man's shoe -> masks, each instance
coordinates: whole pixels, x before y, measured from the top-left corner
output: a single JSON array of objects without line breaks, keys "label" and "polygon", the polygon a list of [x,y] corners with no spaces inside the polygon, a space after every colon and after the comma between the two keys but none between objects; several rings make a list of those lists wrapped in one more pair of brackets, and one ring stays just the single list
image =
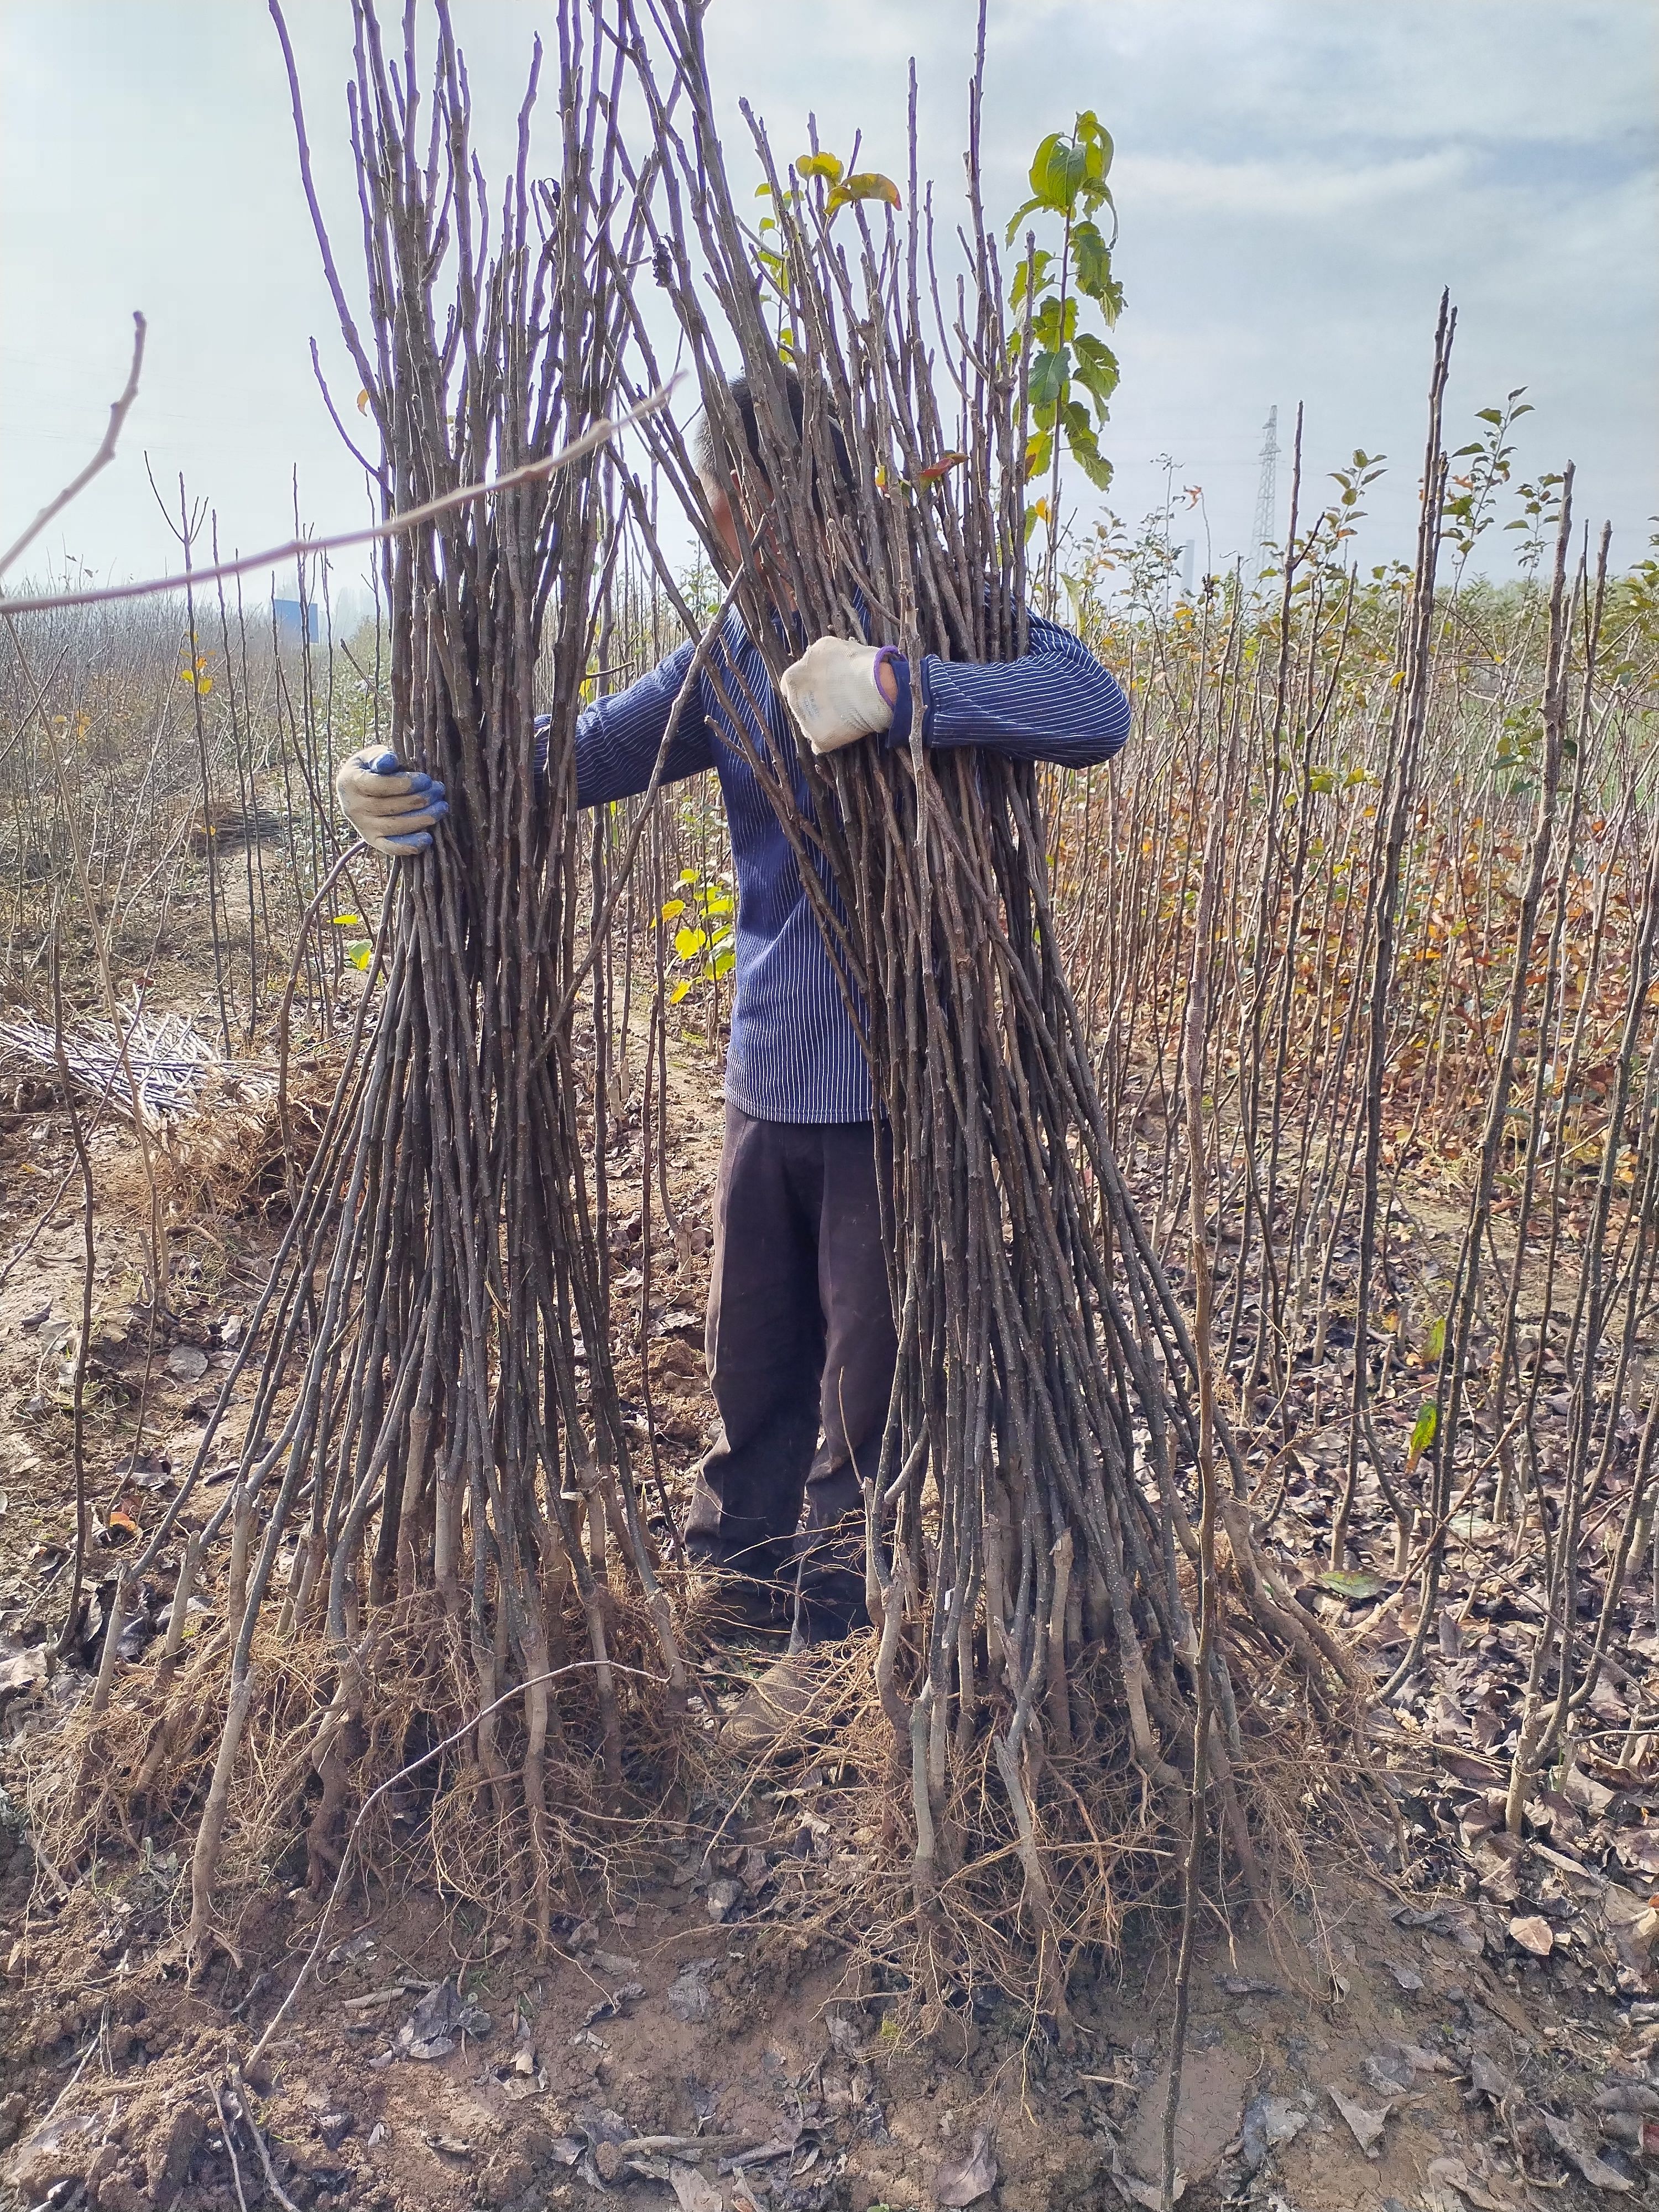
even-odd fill
[{"label": "man's shoe", "polygon": [[789,1595],[771,1579],[749,1575],[712,1563],[694,1563],[686,1589],[685,1626],[692,1634],[705,1633],[717,1641],[727,1635],[776,1631],[787,1626]]},{"label": "man's shoe", "polygon": [[752,1684],[729,1714],[720,1733],[720,1747],[728,1753],[753,1754],[769,1750],[797,1723],[810,1707],[827,1676],[829,1654],[821,1647],[809,1646],[788,1654],[764,1671]]}]

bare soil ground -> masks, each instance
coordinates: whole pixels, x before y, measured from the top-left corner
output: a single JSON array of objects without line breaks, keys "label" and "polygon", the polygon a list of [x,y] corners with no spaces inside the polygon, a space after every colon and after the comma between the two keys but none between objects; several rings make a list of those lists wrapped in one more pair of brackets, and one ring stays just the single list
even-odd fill
[{"label": "bare soil ground", "polygon": [[[755,1772],[733,1766],[671,1844],[573,1902],[546,1961],[492,1950],[465,1907],[386,1869],[355,1874],[330,1918],[319,1965],[246,2091],[272,2172],[236,2109],[229,2071],[289,1990],[312,1943],[319,1904],[280,1861],[244,1899],[225,1954],[199,1987],[186,1984],[176,1954],[190,1887],[178,1835],[138,1835],[87,1866],[58,1869],[40,1852],[25,1808],[29,1775],[88,1688],[95,1644],[49,1667],[46,1631],[61,1616],[74,1518],[64,1359],[79,1317],[81,1227],[74,1190],[19,1252],[72,1161],[65,1120],[46,1097],[18,1092],[1,1122],[0,1358],[0,2201],[141,2212],[269,2203],[394,2212],[477,2207],[894,2208],[975,2203],[1013,2211],[1155,2202],[1171,2015],[1169,1920],[1132,1915],[1117,1955],[1077,1962],[1074,2048],[991,1990],[960,1998],[924,2039],[870,1958],[828,1936],[837,1899],[869,1877],[868,1798],[845,1787],[832,1741]],[[1377,1742],[1393,1778],[1346,1843],[1315,1844],[1314,1881],[1264,1925],[1218,1912],[1203,1930],[1176,2140],[1186,2201],[1325,2212],[1455,2212],[1650,2190],[1644,2150],[1659,2108],[1645,1911],[1659,1869],[1659,1788],[1583,1750],[1516,1850],[1494,1827],[1498,1725],[1513,1684],[1524,1583],[1472,1526],[1458,1608],[1420,1687]],[[133,1213],[100,1207],[88,1455],[99,1534],[88,1565],[98,1630],[123,1547],[161,1510],[194,1444],[271,1244],[272,1223],[257,1202],[198,1218],[176,1239],[170,1322],[151,1340]],[[669,1193],[683,1230],[677,1259],[654,1258],[644,1339],[663,1477],[681,1499],[710,1421],[699,1346],[720,1114],[714,1064],[685,1050],[672,1071]],[[641,1296],[638,1128],[622,1133],[611,1210],[618,1310]],[[1650,1604],[1621,1625],[1614,1731],[1644,1694],[1659,1651]],[[1314,1562],[1328,1494],[1316,1437],[1290,1504]],[[757,1642],[709,1656],[705,1725],[769,1650]],[[130,1138],[112,1127],[96,1137],[100,1184],[139,1202]],[[146,1451],[117,1453],[149,1370]],[[624,1348],[621,1382],[643,1425],[642,1376]],[[152,1632],[167,1594],[155,1590],[133,1645]],[[1381,1660],[1403,1632],[1397,1620],[1376,1632]]]}]

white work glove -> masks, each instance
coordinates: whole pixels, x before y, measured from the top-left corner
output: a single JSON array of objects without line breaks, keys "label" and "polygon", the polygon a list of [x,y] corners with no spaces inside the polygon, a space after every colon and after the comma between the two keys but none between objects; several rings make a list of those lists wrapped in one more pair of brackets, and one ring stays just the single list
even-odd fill
[{"label": "white work glove", "polygon": [[789,708],[815,754],[823,756],[863,737],[889,729],[894,711],[878,684],[876,672],[881,649],[824,636],[810,646],[799,659],[784,672],[781,684]]},{"label": "white work glove", "polygon": [[392,750],[370,747],[344,759],[337,773],[336,787],[340,805],[351,826],[374,851],[391,856],[422,850],[431,845],[431,829],[448,813],[443,783],[422,773],[407,770]]}]

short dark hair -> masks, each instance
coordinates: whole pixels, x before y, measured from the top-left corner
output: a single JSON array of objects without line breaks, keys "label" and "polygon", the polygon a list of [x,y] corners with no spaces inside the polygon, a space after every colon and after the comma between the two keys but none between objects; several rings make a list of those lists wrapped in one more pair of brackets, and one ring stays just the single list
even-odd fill
[{"label": "short dark hair", "polygon": [[[694,459],[706,483],[721,484],[728,471],[722,465],[723,436],[707,407],[697,422],[694,441]],[[764,473],[756,404],[748,376],[741,374],[728,381],[727,394],[738,414],[744,447],[750,460]],[[801,379],[794,369],[783,369],[784,394],[796,431],[804,434],[805,398]],[[831,416],[829,429],[836,468],[843,487],[850,491],[854,481],[849,454],[840,426]]]}]

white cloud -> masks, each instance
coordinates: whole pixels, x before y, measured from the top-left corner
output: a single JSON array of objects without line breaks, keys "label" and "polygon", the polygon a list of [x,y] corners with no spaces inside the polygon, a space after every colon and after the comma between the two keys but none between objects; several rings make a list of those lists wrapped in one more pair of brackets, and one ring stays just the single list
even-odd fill
[{"label": "white cloud", "polygon": [[[1377,555],[1407,545],[1430,334],[1443,283],[1462,307],[1451,398],[1455,422],[1517,382],[1531,387],[1522,458],[1528,468],[1577,458],[1587,507],[1613,514],[1627,556],[1659,502],[1659,247],[1653,118],[1659,10],[1646,0],[992,0],[985,117],[988,203],[1016,205],[1036,141],[1089,105],[1115,132],[1127,312],[1115,338],[1124,372],[1109,436],[1130,515],[1163,495],[1150,456],[1168,450],[1210,495],[1218,550],[1242,539],[1250,517],[1261,424],[1269,403],[1308,402],[1310,472],[1334,466],[1358,442],[1396,457],[1377,507]],[[226,541],[269,544],[287,534],[296,462],[303,512],[322,526],[356,516],[363,494],[314,393],[307,343],[314,332],[339,389],[351,386],[297,181],[281,60],[264,8],[198,0],[4,0],[0,20],[0,536],[35,510],[92,449],[125,371],[131,307],[151,315],[150,358],[123,457],[65,521],[62,539],[99,565],[136,574],[177,557],[144,479],[142,456],[217,501]],[[749,161],[735,96],[746,90],[783,151],[803,143],[809,111],[832,146],[861,129],[873,164],[902,170],[908,56],[919,61],[923,165],[946,209],[957,195],[975,12],[971,0],[712,0],[708,33],[736,169]],[[349,275],[358,251],[342,111],[349,25],[341,0],[290,0],[320,184]],[[497,167],[520,99],[532,31],[550,29],[548,0],[455,0],[487,161]]]},{"label": "white cloud", "polygon": [[1127,218],[1137,209],[1156,208],[1160,222],[1172,216],[1218,216],[1248,221],[1283,220],[1322,226],[1347,222],[1355,214],[1457,189],[1467,172],[1468,157],[1459,150],[1447,150],[1384,161],[1314,161],[1300,156],[1288,161],[1212,161],[1187,157],[1131,152],[1115,164],[1113,173],[1117,204]]}]

